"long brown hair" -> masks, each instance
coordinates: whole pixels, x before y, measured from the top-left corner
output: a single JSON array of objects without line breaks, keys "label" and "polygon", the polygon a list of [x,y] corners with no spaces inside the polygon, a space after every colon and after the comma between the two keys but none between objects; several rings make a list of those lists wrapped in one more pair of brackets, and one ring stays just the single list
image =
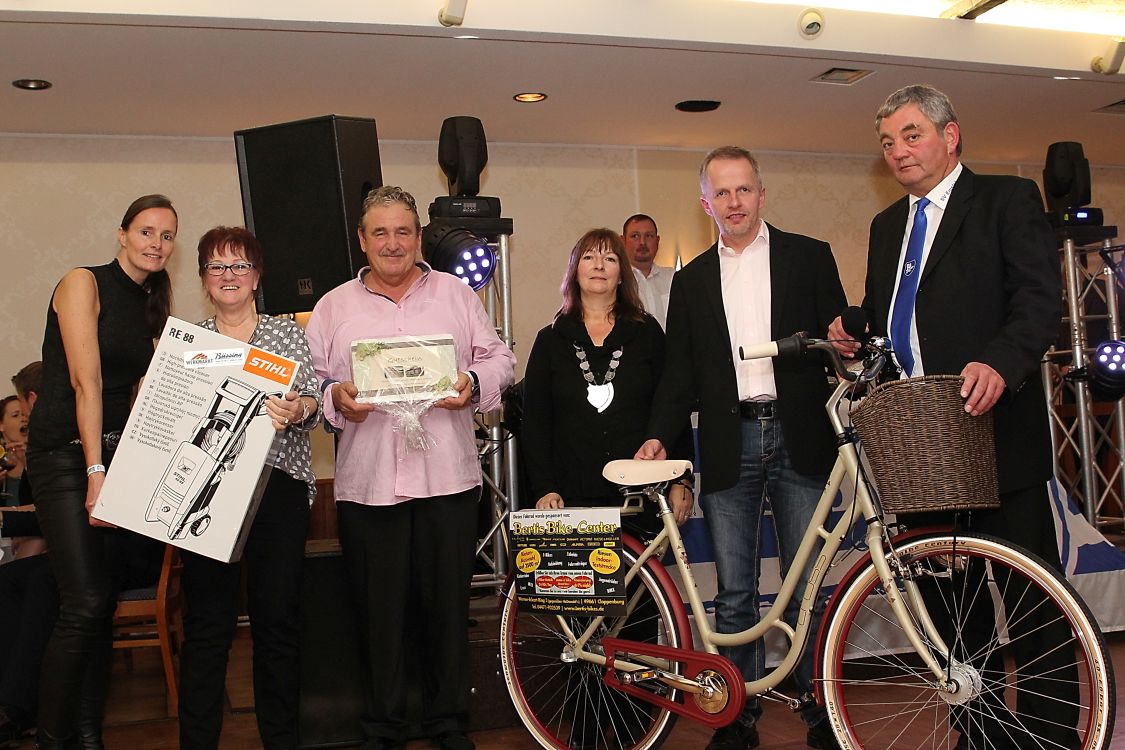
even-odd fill
[{"label": "long brown hair", "polygon": [[[169,275],[166,269],[148,274],[143,286],[147,294],[145,305],[146,322],[154,338],[160,336],[172,308],[172,289]],[[140,213],[148,209],[161,208],[170,210],[178,221],[178,215],[169,198],[160,194],[151,194],[136,199],[128,207],[121,221],[120,228],[126,231]]]},{"label": "long brown hair", "polygon": [[587,231],[572,248],[568,265],[560,289],[563,299],[562,305],[555,315],[555,321],[567,316],[580,322],[583,318],[581,292],[577,278],[577,270],[580,259],[589,251],[611,252],[617,257],[620,270],[620,282],[617,289],[613,313],[616,320],[641,320],[646,312],[640,299],[636,281],[620,235],[608,228],[599,228]]}]

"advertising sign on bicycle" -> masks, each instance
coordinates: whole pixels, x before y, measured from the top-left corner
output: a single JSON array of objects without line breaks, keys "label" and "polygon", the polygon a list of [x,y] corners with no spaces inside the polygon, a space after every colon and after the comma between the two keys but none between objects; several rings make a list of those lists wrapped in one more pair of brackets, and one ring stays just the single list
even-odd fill
[{"label": "advertising sign on bicycle", "polygon": [[527,510],[510,513],[510,527],[513,544],[516,590],[519,601],[531,611],[592,616],[602,614],[619,615],[625,612],[625,570],[622,564],[620,508],[577,508],[561,510]]}]

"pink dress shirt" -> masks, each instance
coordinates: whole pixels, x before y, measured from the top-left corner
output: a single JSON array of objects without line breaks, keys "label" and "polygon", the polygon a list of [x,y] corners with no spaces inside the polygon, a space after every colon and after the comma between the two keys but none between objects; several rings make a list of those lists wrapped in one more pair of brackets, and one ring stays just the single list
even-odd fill
[{"label": "pink dress shirt", "polygon": [[387,336],[449,334],[454,337],[458,370],[475,372],[480,382],[479,410],[487,411],[499,408],[502,390],[513,381],[515,357],[497,336],[478,297],[470,288],[450,274],[434,271],[420,262],[423,274],[397,303],[368,289],[361,280],[370,268],[363,268],[356,279],[331,290],[316,304],[306,330],[315,372],[324,390],[324,418],[333,427],[342,431],[336,455],[335,500],[370,505],[392,505],[412,499],[454,494],[481,484],[481,472],[475,437],[472,405],[456,410],[432,408],[422,415],[421,424],[437,442],[433,449],[421,450],[408,447],[390,415],[376,409],[361,423],[347,422],[332,402],[330,383],[351,381],[351,345],[354,340]]}]

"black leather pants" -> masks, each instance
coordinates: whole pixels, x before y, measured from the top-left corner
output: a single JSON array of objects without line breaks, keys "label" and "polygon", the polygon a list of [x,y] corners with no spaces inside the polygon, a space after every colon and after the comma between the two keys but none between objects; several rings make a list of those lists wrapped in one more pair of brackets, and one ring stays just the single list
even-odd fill
[{"label": "black leather pants", "polygon": [[[76,739],[81,702],[86,702],[82,714],[96,714],[99,725],[105,697],[114,595],[104,529],[90,527],[85,505],[87,483],[81,446],[69,445],[57,450],[34,452],[28,458],[39,521],[48,544],[50,564],[59,589],[59,614],[45,653],[41,670],[38,723],[42,746],[69,746]],[[87,674],[92,664],[100,664],[99,675]],[[88,693],[83,699],[83,682],[89,679]]]}]

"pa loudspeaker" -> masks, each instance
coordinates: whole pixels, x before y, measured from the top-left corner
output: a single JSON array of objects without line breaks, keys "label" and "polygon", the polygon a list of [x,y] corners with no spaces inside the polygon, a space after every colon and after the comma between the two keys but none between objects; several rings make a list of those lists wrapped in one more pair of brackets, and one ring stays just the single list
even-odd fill
[{"label": "pa loudspeaker", "polygon": [[367,264],[356,233],[364,196],[382,183],[376,123],[373,119],[331,116],[242,130],[234,132],[246,227],[261,241],[265,266],[258,297],[258,310],[270,314],[310,311],[324,293],[352,278]]}]

